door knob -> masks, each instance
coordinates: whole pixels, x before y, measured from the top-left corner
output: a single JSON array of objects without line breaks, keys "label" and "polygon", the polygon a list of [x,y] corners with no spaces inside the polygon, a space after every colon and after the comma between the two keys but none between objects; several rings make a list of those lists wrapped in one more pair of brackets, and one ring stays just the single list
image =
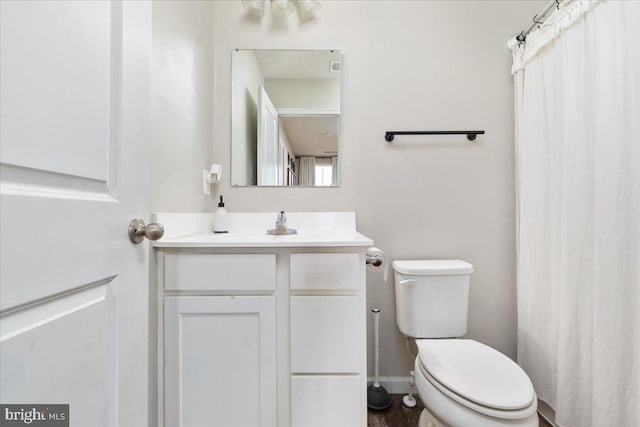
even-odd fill
[{"label": "door knob", "polygon": [[141,243],[144,239],[144,237],[154,241],[160,239],[164,233],[164,229],[162,225],[157,223],[151,223],[145,226],[145,222],[141,219],[137,218],[132,220],[129,225],[128,232],[131,242],[137,244]]}]

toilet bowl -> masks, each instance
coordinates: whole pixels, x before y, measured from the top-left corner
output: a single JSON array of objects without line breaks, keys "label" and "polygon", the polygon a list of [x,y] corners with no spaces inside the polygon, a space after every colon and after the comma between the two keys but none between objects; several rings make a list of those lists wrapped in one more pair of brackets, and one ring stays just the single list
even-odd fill
[{"label": "toilet bowl", "polygon": [[[513,361],[496,350],[471,339],[460,339],[467,331],[469,277],[473,270],[473,265],[459,260],[410,260],[393,262],[396,300],[396,321],[401,332],[410,339],[414,339],[418,350],[413,373],[418,393],[425,407],[420,419],[420,427],[506,427],[510,426],[527,427],[538,427],[537,398],[532,384],[526,373]],[[405,399],[410,402],[412,398],[410,394]]]},{"label": "toilet bowl", "polygon": [[[435,340],[425,339],[416,341],[419,353],[415,361],[415,380],[418,391],[428,413],[422,416],[420,426],[428,426],[427,421],[434,417],[441,425],[455,427],[506,427],[510,426],[531,427],[538,427],[537,408],[537,400],[531,381],[518,365],[497,351],[476,341],[463,339],[447,339]],[[438,427],[438,423],[431,419],[433,427]]]}]

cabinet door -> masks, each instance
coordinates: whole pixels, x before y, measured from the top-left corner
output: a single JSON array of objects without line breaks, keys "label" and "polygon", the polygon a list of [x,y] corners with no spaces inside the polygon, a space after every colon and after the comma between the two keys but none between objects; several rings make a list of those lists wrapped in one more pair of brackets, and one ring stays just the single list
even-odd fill
[{"label": "cabinet door", "polygon": [[271,296],[221,297],[204,297],[165,297],[164,317],[165,329],[164,353],[165,357],[164,386],[165,426],[217,426],[221,427],[276,426],[276,343],[275,298]]}]

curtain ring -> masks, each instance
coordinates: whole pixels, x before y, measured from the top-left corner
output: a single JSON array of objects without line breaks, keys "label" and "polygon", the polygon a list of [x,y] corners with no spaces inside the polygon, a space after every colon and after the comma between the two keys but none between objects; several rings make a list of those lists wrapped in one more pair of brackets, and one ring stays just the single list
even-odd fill
[{"label": "curtain ring", "polygon": [[539,26],[545,22],[542,20],[537,20],[538,18],[538,14],[534,15],[533,20],[534,24],[536,24],[537,28],[540,29],[541,29],[541,26]]}]

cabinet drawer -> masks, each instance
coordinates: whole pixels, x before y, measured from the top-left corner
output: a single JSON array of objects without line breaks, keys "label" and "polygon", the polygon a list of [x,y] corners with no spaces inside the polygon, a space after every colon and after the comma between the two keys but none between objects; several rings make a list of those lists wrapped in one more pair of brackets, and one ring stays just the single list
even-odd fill
[{"label": "cabinet drawer", "polygon": [[171,253],[164,256],[164,286],[166,290],[188,290],[229,291],[274,290],[276,281],[276,254],[211,254]]},{"label": "cabinet drawer", "polygon": [[361,379],[359,375],[350,376],[292,376],[291,383],[291,425],[297,427],[355,427],[363,425],[361,417],[362,411],[362,392]]},{"label": "cabinet drawer", "polygon": [[359,254],[355,253],[307,253],[303,254],[292,254],[290,260],[291,269],[290,273],[291,289],[338,290],[357,290],[360,286],[359,274],[360,270],[359,259]]},{"label": "cabinet drawer", "polygon": [[359,373],[361,369],[361,334],[365,333],[360,324],[360,298],[356,296],[292,296],[291,301],[291,321],[290,331],[291,347],[291,373]]}]

